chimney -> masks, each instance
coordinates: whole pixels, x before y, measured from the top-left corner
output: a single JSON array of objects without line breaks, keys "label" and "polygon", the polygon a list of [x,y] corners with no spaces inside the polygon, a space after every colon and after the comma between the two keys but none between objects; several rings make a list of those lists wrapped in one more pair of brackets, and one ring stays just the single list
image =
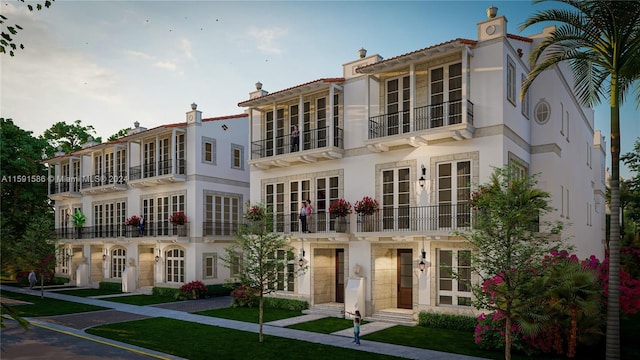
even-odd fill
[{"label": "chimney", "polygon": [[264,90],[262,90],[262,86],[263,84],[259,81],[255,83],[256,91],[250,93],[250,99],[253,99],[264,96],[268,94],[268,92]]},{"label": "chimney", "polygon": [[134,128],[129,129],[126,136],[134,134],[147,130],[146,128],[142,127],[140,127],[140,123],[137,121],[135,121],[134,124]]},{"label": "chimney", "polygon": [[503,15],[497,16],[498,12],[498,8],[492,5],[492,6],[486,9],[486,15],[488,19],[478,23],[478,41],[483,41],[507,36],[507,19]]},{"label": "chimney", "polygon": [[190,111],[186,113],[186,117],[187,125],[194,124],[201,124],[202,120],[202,112],[197,110],[197,104],[192,102],[191,107],[191,111]]}]

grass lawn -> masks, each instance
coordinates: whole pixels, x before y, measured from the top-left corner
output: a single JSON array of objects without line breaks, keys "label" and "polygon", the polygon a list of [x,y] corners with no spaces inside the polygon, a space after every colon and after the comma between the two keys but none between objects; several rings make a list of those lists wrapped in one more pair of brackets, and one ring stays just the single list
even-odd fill
[{"label": "grass lawn", "polygon": [[137,305],[141,306],[159,304],[164,303],[175,302],[176,300],[171,297],[152,295],[126,295],[119,297],[112,297],[101,299],[102,300],[133,305]]},{"label": "grass lawn", "polygon": [[41,299],[39,294],[37,296],[11,292],[9,291],[3,291],[2,296],[6,298],[25,301],[32,304],[19,305],[11,306],[18,312],[21,317],[30,317],[49,316],[87,312],[107,309],[107,308],[96,306],[83,304],[48,298]]},{"label": "grass lawn", "polygon": [[152,318],[141,320],[96,327],[87,329],[88,333],[193,360],[226,359],[243,359],[280,360],[286,358],[303,357],[307,360],[322,360],[330,358],[369,359],[398,359],[394,357],[296,340],[265,335],[263,343],[259,343],[257,333],[245,332],[232,329],[211,326],[165,318]]},{"label": "grass lawn", "polygon": [[70,289],[66,290],[55,291],[55,292],[67,295],[83,297],[89,297],[94,296],[109,295],[122,294],[122,291],[105,289]]},{"label": "grass lawn", "polygon": [[[237,308],[230,307],[196,312],[195,314],[207,316],[241,321],[255,323],[259,323],[259,310],[257,307],[249,308]],[[304,315],[299,311],[293,311],[289,310],[266,308],[263,312],[263,323]]]},{"label": "grass lawn", "polygon": [[[316,320],[287,326],[289,328],[306,331],[328,334],[346,329],[353,328],[353,320],[346,319],[334,317],[327,317]],[[366,321],[361,322],[363,325],[367,323]]]}]

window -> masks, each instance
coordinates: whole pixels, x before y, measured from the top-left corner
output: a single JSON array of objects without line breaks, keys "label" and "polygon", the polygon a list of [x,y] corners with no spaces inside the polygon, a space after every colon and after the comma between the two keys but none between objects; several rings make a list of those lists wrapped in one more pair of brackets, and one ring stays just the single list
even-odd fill
[{"label": "window", "polygon": [[265,144],[266,156],[273,156],[273,150],[274,128],[274,115],[273,111],[268,111],[265,115]]},{"label": "window", "polygon": [[244,169],[243,155],[244,151],[243,146],[235,144],[231,144],[231,167],[235,169],[240,169],[240,170]]},{"label": "window", "polygon": [[185,283],[185,254],[184,250],[180,249],[171,249],[166,252],[166,278],[168,283]]},{"label": "window", "polygon": [[277,183],[275,184],[270,184],[266,185],[266,198],[265,205],[272,208],[274,219],[274,232],[284,232],[285,228],[285,208],[284,210],[285,198],[284,183]]},{"label": "window", "polygon": [[[521,111],[522,115],[526,117],[528,120],[530,117],[530,91],[527,91],[524,95],[521,105]],[[526,77],[523,73],[521,76],[521,83],[524,83]]]},{"label": "window", "polygon": [[203,137],[202,139],[203,143],[203,147],[202,160],[203,162],[215,165],[216,163],[216,141],[215,139]]},{"label": "window", "polygon": [[515,64],[511,58],[507,55],[507,82],[506,86],[507,94],[507,98],[515,107],[516,103],[516,69]]},{"label": "window", "polygon": [[230,271],[230,275],[232,276],[236,276],[240,275],[242,267],[241,266],[241,257],[238,255],[236,255],[231,258]]},{"label": "window", "polygon": [[142,199],[142,216],[145,222],[144,233],[140,236],[146,236],[169,235],[173,229],[169,224],[169,216],[175,212],[185,212],[185,194],[174,194],[172,195],[157,196]]},{"label": "window", "polygon": [[387,135],[395,135],[401,133],[405,133],[409,131],[410,94],[410,77],[408,76],[398,78],[387,81],[387,112],[386,127]]},{"label": "window", "polygon": [[565,208],[564,191],[564,186],[561,185],[561,212],[560,217],[564,217]]},{"label": "window", "polygon": [[203,253],[203,278],[218,278],[217,271],[217,267],[218,257],[216,253]]},{"label": "window", "polygon": [[294,259],[295,259],[293,251],[278,250],[276,256],[277,256],[278,264],[277,274],[275,288],[276,290],[281,291],[294,292],[295,264]]},{"label": "window", "polygon": [[240,196],[229,194],[205,194],[205,222],[204,235],[232,235],[236,233],[240,222],[240,208],[241,200]]},{"label": "window", "polygon": [[185,133],[180,134],[176,135],[176,172],[183,175],[186,174],[185,153]]},{"label": "window", "polygon": [[93,232],[94,230],[93,236],[99,238],[125,236],[126,227],[124,224],[126,217],[126,201],[116,201],[114,202],[99,202],[93,204]]},{"label": "window", "polygon": [[549,120],[550,116],[550,105],[544,100],[542,100],[536,105],[535,110],[535,119],[540,125],[544,124]]},{"label": "window", "polygon": [[566,194],[566,199],[565,197],[566,203],[566,218],[569,219],[570,217],[569,211],[570,207],[569,194],[569,189],[567,188],[565,188]]},{"label": "window", "polygon": [[566,111],[566,139],[568,143],[569,141],[569,122],[570,124],[569,117],[569,113],[570,112]]},{"label": "window", "polygon": [[156,160],[155,141],[144,142],[143,151],[143,177],[145,178],[152,177],[156,176]]},{"label": "window", "polygon": [[289,207],[291,230],[292,232],[296,232],[301,231],[300,226],[300,222],[298,221],[299,209],[300,211],[302,201],[306,199],[310,199],[310,180],[300,180],[298,181],[293,181],[289,183],[290,188],[289,191],[290,195],[289,203],[290,201]]},{"label": "window", "polygon": [[122,248],[116,248],[111,251],[111,278],[121,278],[126,265],[126,249]]},{"label": "window", "polygon": [[327,147],[327,134],[328,130],[327,125],[327,103],[326,98],[320,98],[316,100],[316,116],[317,138],[317,148]]},{"label": "window", "polygon": [[320,231],[335,230],[334,224],[329,217],[328,212],[330,203],[338,199],[339,183],[337,175],[329,178],[321,177],[316,178],[316,196],[314,208],[315,216],[314,218],[310,218],[314,223],[316,231]]},{"label": "window", "polygon": [[383,227],[385,230],[390,229],[409,229],[409,223],[410,189],[410,168],[387,169],[382,172],[382,188],[383,192],[382,203]]},{"label": "window", "polygon": [[469,226],[471,219],[471,213],[468,201],[471,191],[471,161],[467,160],[463,161],[451,162],[437,164],[437,185],[438,209],[439,213],[438,218],[438,226],[441,228],[449,228],[454,229]]},{"label": "window", "polygon": [[471,306],[471,250],[438,250],[438,305]]}]

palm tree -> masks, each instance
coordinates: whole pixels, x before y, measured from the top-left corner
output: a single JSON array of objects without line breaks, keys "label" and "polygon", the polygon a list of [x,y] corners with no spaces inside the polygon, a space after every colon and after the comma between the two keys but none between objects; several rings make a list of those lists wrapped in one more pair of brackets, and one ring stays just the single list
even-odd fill
[{"label": "palm tree", "polygon": [[557,64],[568,60],[575,79],[575,90],[582,105],[592,106],[601,102],[608,95],[610,102],[611,142],[611,222],[609,246],[610,260],[606,345],[607,359],[620,359],[619,323],[620,219],[619,165],[620,161],[620,142],[619,107],[623,102],[626,94],[640,77],[640,0],[625,1],[585,0],[535,0],[534,4],[546,1],[555,1],[568,5],[568,9],[552,9],[540,11],[529,18],[519,27],[521,31],[532,25],[547,22],[556,22],[560,25],[537,45],[530,55],[530,63],[535,64],[522,85],[521,96],[522,98],[538,75]]}]

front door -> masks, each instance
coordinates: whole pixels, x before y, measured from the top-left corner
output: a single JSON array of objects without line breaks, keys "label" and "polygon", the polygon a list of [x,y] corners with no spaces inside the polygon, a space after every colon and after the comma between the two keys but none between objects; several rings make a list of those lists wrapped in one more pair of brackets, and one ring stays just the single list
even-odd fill
[{"label": "front door", "polygon": [[336,303],[344,303],[344,293],[345,289],[344,278],[344,249],[336,249],[336,254],[335,258],[336,260],[335,267],[336,265],[335,271],[336,277],[335,281],[336,287],[335,291],[336,295]]},{"label": "front door", "polygon": [[413,270],[412,249],[398,249],[397,254],[397,308],[412,309],[412,278]]}]

